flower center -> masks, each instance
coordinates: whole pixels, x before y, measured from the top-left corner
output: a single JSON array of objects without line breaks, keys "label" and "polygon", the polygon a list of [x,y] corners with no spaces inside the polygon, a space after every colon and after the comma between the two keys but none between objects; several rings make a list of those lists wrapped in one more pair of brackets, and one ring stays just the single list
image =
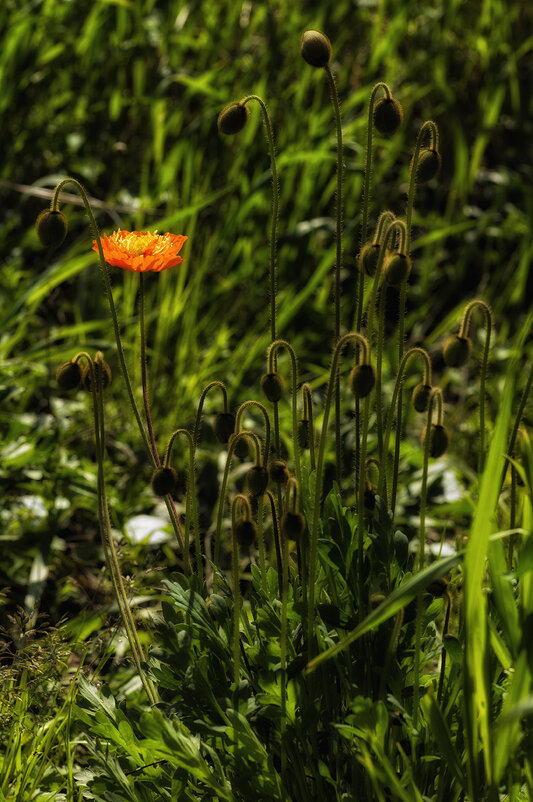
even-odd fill
[{"label": "flower center", "polygon": [[143,254],[149,246],[153,244],[158,238],[158,234],[153,232],[143,233],[132,232],[123,239],[121,244],[129,254],[138,256]]}]

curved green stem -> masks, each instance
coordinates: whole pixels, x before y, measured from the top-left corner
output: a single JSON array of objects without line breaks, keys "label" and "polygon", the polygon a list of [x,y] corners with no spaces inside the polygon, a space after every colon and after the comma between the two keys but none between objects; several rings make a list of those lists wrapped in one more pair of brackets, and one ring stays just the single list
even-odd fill
[{"label": "curved green stem", "polygon": [[323,423],[319,443],[317,462],[315,494],[313,506],[313,515],[310,536],[309,563],[307,627],[308,648],[312,651],[312,641],[315,607],[315,577],[317,557],[320,506],[322,491],[323,472],[328,423],[332,397],[336,381],[338,369],[338,362],[343,348],[350,342],[360,344],[363,364],[367,362],[369,347],[366,339],[359,333],[351,332],[340,338],[333,351],[330,374],[324,407]]},{"label": "curved green stem", "polygon": [[485,412],[486,390],[486,381],[488,369],[488,362],[492,329],[492,314],[489,306],[482,300],[477,299],[470,302],[465,309],[460,327],[459,336],[464,338],[468,337],[469,333],[472,312],[476,309],[480,309],[484,315],[486,334],[481,366],[480,377],[480,447],[478,457],[478,473],[480,478],[483,470],[485,447]]},{"label": "curved green stem", "polygon": [[198,511],[197,504],[195,482],[195,468],[194,464],[195,456],[195,446],[194,437],[186,428],[178,428],[171,435],[165,451],[163,465],[167,468],[170,464],[171,458],[171,454],[175,439],[180,435],[185,436],[188,442],[189,450],[189,462],[188,477],[186,499],[186,524],[184,554],[185,562],[185,572],[188,576],[190,570],[189,561],[189,535],[191,511],[192,509],[192,515],[198,576],[203,582],[203,569],[201,543],[200,539]]},{"label": "curved green stem", "polygon": [[[433,407],[437,402],[437,419],[440,424],[442,417],[442,394],[440,388],[434,388],[430,394],[427,416],[426,433],[424,448],[420,505],[418,564],[417,569],[420,574],[424,568],[425,560],[425,523],[427,496],[427,482]],[[420,681],[420,658],[422,630],[422,593],[418,593],[417,598],[417,604],[415,626],[413,697],[413,706],[412,710],[413,726],[416,730],[418,719],[418,713],[420,693],[419,685]]]},{"label": "curved green stem", "polygon": [[225,385],[219,381],[212,381],[202,391],[198,405],[193,432],[193,439],[195,448],[197,447],[204,403],[207,396],[210,391],[215,388],[219,388],[221,391],[223,399],[223,412],[228,414],[228,406],[227,391]]},{"label": "curved green stem", "polygon": [[156,689],[143,670],[142,662],[145,658],[133,618],[122,578],[118,556],[111,530],[105,485],[104,468],[104,453],[105,433],[102,380],[103,371],[96,372],[93,361],[88,354],[82,352],[79,356],[84,356],[88,361],[91,377],[91,383],[95,424],[95,439],[97,459],[97,477],[98,515],[105,557],[122,620],[124,624],[137,671],[149,700],[153,705],[159,701]]},{"label": "curved green stem", "polygon": [[[241,419],[245,409],[252,407],[256,407],[262,414],[264,419],[265,433],[263,455],[263,465],[267,466],[270,450],[271,429],[269,416],[266,408],[261,402],[254,400],[249,400],[242,403],[237,410],[235,417],[235,434],[240,432]],[[260,460],[256,458],[256,464],[260,464]]]},{"label": "curved green stem", "polygon": [[150,409],[147,374],[146,345],[145,318],[145,283],[144,274],[139,272],[140,286],[140,303],[139,316],[140,322],[141,374],[143,398],[148,433],[153,457],[156,465],[160,466],[160,461],[154,434]]},{"label": "curved green stem", "polygon": [[256,453],[256,464],[259,465],[261,461],[261,445],[258,437],[254,432],[246,431],[240,431],[234,436],[229,445],[228,450],[219,499],[217,515],[217,522],[215,538],[214,563],[217,569],[219,568],[220,554],[220,544],[223,513],[228,480],[231,463],[236,443],[243,438],[251,438],[254,444]]},{"label": "curved green stem", "polygon": [[281,339],[277,339],[269,346],[267,354],[268,366],[268,372],[273,373],[275,369],[276,357],[280,348],[284,348],[288,351],[291,361],[291,387],[293,436],[295,469],[298,482],[301,483],[301,473],[300,452],[298,438],[298,422],[297,403],[298,381],[298,366],[296,354],[293,347],[285,340]]},{"label": "curved green stem", "polygon": [[312,395],[310,386],[307,382],[302,385],[304,416],[309,422],[309,438],[310,460],[310,465],[311,471],[314,471],[316,466],[315,457],[315,442],[314,419],[312,407]]},{"label": "curved green stem", "polygon": [[[394,408],[399,395],[400,389],[403,382],[406,366],[411,357],[418,355],[423,360],[424,370],[424,374],[423,383],[431,386],[432,376],[431,361],[428,353],[423,349],[419,347],[414,347],[405,352],[400,363],[397,374],[393,391],[393,394],[387,417],[381,462],[380,483],[378,491],[381,496],[383,492],[384,484],[388,479],[387,474],[388,452],[393,419]],[[397,428],[396,437],[399,440],[400,435]]]},{"label": "curved green stem", "polygon": [[431,148],[438,149],[438,141],[439,137],[436,123],[430,120],[423,123],[418,132],[411,164],[410,177],[408,192],[408,200],[406,217],[407,229],[407,246],[406,250],[408,255],[410,254],[411,231],[412,225],[412,217],[414,206],[414,200],[416,188],[416,176],[420,151],[424,137],[428,134],[429,138],[429,145]]},{"label": "curved green stem", "polygon": [[[341,322],[341,298],[340,277],[342,265],[342,237],[343,215],[343,186],[344,170],[341,116],[339,98],[334,78],[328,63],[325,67],[334,113],[337,141],[337,160],[336,175],[337,179],[336,202],[336,255],[334,289],[335,318],[334,329],[334,344],[338,342],[340,336]],[[336,460],[336,476],[339,486],[342,475],[342,447],[340,429],[340,381],[336,376],[335,385],[335,438]]]}]

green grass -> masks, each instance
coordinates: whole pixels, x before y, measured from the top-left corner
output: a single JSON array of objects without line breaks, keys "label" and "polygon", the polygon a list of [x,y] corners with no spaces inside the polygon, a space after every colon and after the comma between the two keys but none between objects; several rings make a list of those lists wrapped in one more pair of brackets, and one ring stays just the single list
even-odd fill
[{"label": "green grass", "polygon": [[[531,11],[522,4],[488,0],[482,3],[334,5],[155,3],[150,0],[5,2],[0,9],[0,109],[2,113],[0,324],[0,477],[3,499],[0,627],[2,632],[0,799],[253,799],[312,798],[524,800],[531,794],[531,658],[527,635],[533,613],[531,577],[531,446],[525,430],[531,422],[531,400],[519,407],[531,364],[531,194],[526,142],[530,141]],[[201,389],[215,378],[227,385],[231,411],[259,394],[269,337],[268,278],[271,194],[269,160],[259,108],[233,140],[219,136],[215,118],[226,103],[257,92],[269,106],[277,144],[280,185],[278,332],[298,354],[300,380],[311,382],[316,426],[320,433],[333,337],[332,270],[335,260],[336,140],[326,78],[297,55],[301,31],[321,27],[331,39],[341,104],[345,152],[342,326],[348,332],[354,319],[368,97],[375,82],[385,80],[404,107],[404,125],[393,139],[376,138],[369,228],[383,209],[405,214],[410,161],[418,128],[426,118],[438,122],[443,165],[439,178],[416,191],[405,344],[427,347],[445,403],[445,424],[453,436],[448,454],[429,464],[426,532],[433,544],[455,545],[455,555],[431,559],[422,573],[393,545],[397,529],[416,543],[424,462],[419,440],[424,423],[407,411],[399,456],[399,491],[393,522],[381,501],[361,529],[353,489],[353,405],[347,384],[350,356],[340,363],[344,475],[340,487],[333,486],[334,436],[325,441],[325,490],[318,528],[314,644],[305,644],[307,605],[294,545],[283,582],[268,515],[264,521],[268,572],[241,554],[240,685],[232,685],[235,659],[230,520],[224,507],[218,595],[183,573],[183,559],[170,530],[160,546],[129,542],[124,526],[135,514],[162,512],[150,489],[151,466],[129,410],[87,219],[74,192],[63,199],[70,234],[58,251],[41,249],[33,225],[60,178],[72,174],[86,186],[102,230],[155,228],[189,235],[181,267],[147,279],[148,362],[155,432],[160,452],[174,428],[192,426]],[[56,366],[81,350],[103,350],[115,376],[105,398],[107,439],[106,490],[128,594],[161,703],[157,713],[148,709],[127,645],[99,540],[97,475],[89,396],[61,396],[54,382]],[[474,361],[466,368],[446,370],[439,352],[472,297],[491,304],[494,325],[487,390],[487,453],[484,475],[477,474],[479,384],[476,374],[484,343],[482,325],[473,320]],[[207,401],[196,461],[200,531],[206,547],[213,542],[223,450],[210,431],[221,402],[216,394]],[[113,268],[112,285],[137,401],[141,407],[137,277]],[[396,294],[388,293],[382,388],[387,412],[397,365]],[[188,457],[181,443],[173,449],[179,474],[177,511],[184,512]],[[280,402],[281,441],[292,469],[291,401]],[[305,455],[301,493],[304,512],[311,522],[315,479]],[[499,487],[504,458],[513,431],[516,483]],[[49,623],[35,636],[42,649],[30,661],[25,647],[43,610]],[[243,490],[246,465],[235,459],[229,477],[230,495]],[[413,714],[414,651],[420,647],[420,709]],[[445,632],[447,595],[434,596],[440,573],[449,580],[450,618]],[[368,456],[377,453],[376,420],[370,408]],[[261,416],[248,409],[243,424],[262,433]],[[59,636],[68,642],[72,660],[54,658]],[[420,378],[414,364],[405,376],[405,399]],[[290,360],[281,350],[277,366],[288,381]],[[421,642],[415,621],[417,599],[421,600]],[[305,664],[315,655],[317,671],[306,675]],[[363,529],[364,562],[357,555]]]}]

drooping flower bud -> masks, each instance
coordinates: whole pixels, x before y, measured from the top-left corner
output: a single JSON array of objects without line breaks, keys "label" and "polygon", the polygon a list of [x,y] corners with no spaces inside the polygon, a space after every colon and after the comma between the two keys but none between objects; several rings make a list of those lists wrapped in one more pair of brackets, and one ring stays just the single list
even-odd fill
[{"label": "drooping flower bud", "polygon": [[323,32],[312,29],[303,32],[300,42],[300,53],[306,62],[312,66],[320,68],[326,67],[330,60],[332,52],[331,44],[329,39]]},{"label": "drooping flower bud", "polygon": [[389,255],[385,261],[384,270],[384,276],[388,285],[395,287],[400,286],[409,276],[411,268],[411,263],[410,258],[405,254],[400,252],[396,252]]},{"label": "drooping flower bud", "polygon": [[75,389],[80,385],[82,378],[82,370],[78,362],[72,360],[62,363],[58,368],[56,374],[56,381],[61,390],[66,391],[70,391]]},{"label": "drooping flower bud", "polygon": [[373,277],[376,271],[379,255],[380,248],[379,244],[368,242],[363,247],[359,255],[359,269],[368,276]]},{"label": "drooping flower bud", "polygon": [[[429,453],[432,458],[437,458],[443,455],[448,448],[450,439],[447,429],[442,424],[433,424],[431,427],[431,431],[429,447]],[[427,427],[425,427],[423,431],[421,441],[424,448],[426,444]]]},{"label": "drooping flower bud", "polygon": [[382,97],[375,102],[373,112],[373,120],[375,128],[383,135],[388,136],[394,135],[399,128],[403,120],[403,110],[401,105],[394,97]]},{"label": "drooping flower bud", "polygon": [[177,474],[174,468],[170,466],[159,466],[153,472],[151,480],[151,486],[154,494],[160,497],[166,496],[174,491],[177,483]]},{"label": "drooping flower bud", "polygon": [[257,527],[254,521],[249,519],[244,518],[236,521],[235,524],[235,535],[240,546],[249,547],[253,544],[257,535]]},{"label": "drooping flower bud", "polygon": [[265,467],[259,465],[255,465],[247,472],[247,482],[250,493],[255,497],[260,497],[264,495],[268,486],[269,476]]},{"label": "drooping flower bud", "polygon": [[420,383],[415,386],[411,396],[413,406],[417,412],[422,413],[427,410],[432,389],[431,385]]},{"label": "drooping flower bud", "polygon": [[422,148],[419,153],[417,164],[416,178],[419,183],[425,183],[433,179],[439,172],[441,165],[441,157],[439,152],[433,148]]},{"label": "drooping flower bud", "polygon": [[300,513],[288,511],[282,516],[281,523],[281,530],[285,538],[299,542],[305,530],[306,522],[305,517]]},{"label": "drooping flower bud", "polygon": [[64,241],[68,231],[68,221],[65,215],[59,209],[55,210],[46,209],[41,212],[38,217],[36,223],[36,228],[37,234],[42,245],[49,248],[58,248]]},{"label": "drooping flower bud", "polygon": [[400,530],[396,530],[393,537],[393,546],[396,558],[402,568],[407,562],[409,550],[409,541],[406,535]]},{"label": "drooping flower bud", "polygon": [[235,101],[227,105],[220,113],[217,120],[217,125],[220,132],[226,135],[233,135],[238,133],[244,128],[249,116],[249,110],[246,104],[239,101]]},{"label": "drooping flower bud", "polygon": [[270,480],[278,484],[283,484],[287,482],[290,476],[286,461],[278,458],[270,461],[268,468]]},{"label": "drooping flower bud", "polygon": [[280,373],[276,372],[264,374],[261,378],[260,385],[263,392],[268,400],[272,402],[276,402],[279,401],[283,394],[285,389],[285,383],[283,378]]},{"label": "drooping flower bud", "polygon": [[446,364],[450,367],[460,367],[465,365],[468,361],[470,357],[472,349],[472,343],[469,337],[462,337],[457,334],[449,336],[446,341],[443,348],[443,357]]},{"label": "drooping flower bud", "polygon": [[[249,446],[248,437],[241,437],[237,441],[235,446],[233,452],[236,457],[240,459],[246,459],[249,453]],[[228,439],[228,449],[231,444],[233,440],[237,433],[231,433]]]},{"label": "drooping flower bud", "polygon": [[[112,376],[111,370],[108,364],[103,360],[94,360],[94,372],[97,391],[101,387],[105,390],[111,382]],[[85,389],[90,392],[92,391],[92,380],[90,367],[87,365],[83,368],[82,375],[82,384]]]},{"label": "drooping flower bud", "polygon": [[349,376],[349,384],[353,393],[356,398],[364,398],[369,394],[374,386],[376,379],[375,369],[369,364],[359,364],[352,369]]},{"label": "drooping flower bud", "polygon": [[220,443],[227,443],[231,435],[234,431],[235,425],[235,417],[232,413],[226,412],[222,412],[215,415],[214,426],[214,432],[217,439]]}]

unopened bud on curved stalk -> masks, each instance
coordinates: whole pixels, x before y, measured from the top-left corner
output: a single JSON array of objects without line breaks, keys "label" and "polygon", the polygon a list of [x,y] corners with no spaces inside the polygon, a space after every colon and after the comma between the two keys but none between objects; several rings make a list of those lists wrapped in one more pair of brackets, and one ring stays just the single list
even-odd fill
[{"label": "unopened bud on curved stalk", "polygon": [[300,53],[304,60],[312,66],[319,68],[326,67],[331,59],[332,51],[330,40],[325,34],[317,30],[311,29],[303,32],[300,42]]},{"label": "unopened bud on curved stalk", "polygon": [[[232,506],[232,512],[234,532],[239,545],[248,548],[253,545],[257,535],[257,527],[252,518],[252,512],[248,498],[243,494],[238,494],[234,499]],[[240,508],[238,514],[237,511],[238,506]]]},{"label": "unopened bud on curved stalk", "polygon": [[269,461],[268,470],[270,480],[277,484],[285,484],[289,479],[290,475],[286,461],[281,459],[276,459]]},{"label": "unopened bud on curved stalk", "polygon": [[279,372],[275,371],[262,375],[260,383],[261,389],[266,397],[271,402],[276,402],[280,400],[283,395],[285,388],[285,383],[283,378]]},{"label": "unopened bud on curved stalk", "polygon": [[56,381],[61,390],[66,391],[70,391],[75,389],[80,385],[82,378],[82,369],[76,360],[70,360],[59,365],[56,374]]},{"label": "unopened bud on curved stalk", "polygon": [[376,130],[383,135],[388,136],[394,135],[401,126],[403,119],[403,110],[401,104],[390,94],[377,100],[374,105],[373,112],[373,123]]},{"label": "unopened bud on curved stalk", "polygon": [[239,133],[244,127],[249,117],[249,110],[244,101],[236,101],[227,105],[220,113],[217,120],[217,125],[220,132],[226,135],[233,135]]},{"label": "unopened bud on curved stalk", "polygon": [[42,211],[39,215],[36,222],[36,230],[40,241],[43,246],[49,248],[58,248],[64,241],[68,232],[68,221],[64,213],[57,209],[48,209]]},{"label": "unopened bud on curved stalk", "polygon": [[151,479],[151,485],[153,493],[159,497],[163,497],[174,492],[177,484],[177,474],[175,470],[172,466],[160,466],[153,471]]},{"label": "unopened bud on curved stalk", "polygon": [[376,381],[376,372],[373,366],[369,364],[358,364],[352,368],[349,377],[349,382],[350,388],[355,397],[360,399],[365,397],[370,393],[374,386]]},{"label": "unopened bud on curved stalk", "polygon": [[416,178],[419,183],[426,183],[435,178],[439,171],[441,166],[441,157],[439,152],[434,148],[421,148],[419,153],[416,170]]},{"label": "unopened bud on curved stalk", "polygon": [[[432,458],[437,458],[443,455],[449,447],[450,437],[446,427],[441,424],[432,424],[431,429],[429,447],[429,453]],[[423,431],[421,441],[423,446],[426,446],[427,430],[426,426]]]},{"label": "unopened bud on curved stalk", "polygon": [[234,431],[235,425],[235,416],[229,412],[221,412],[216,415],[213,424],[215,436],[220,443],[227,444]]},{"label": "unopened bud on curved stalk", "polygon": [[448,336],[443,348],[443,358],[447,366],[452,367],[462,367],[467,363],[470,357],[472,349],[472,343],[469,337],[462,337],[457,334]]},{"label": "unopened bud on curved stalk", "polygon": [[412,397],[411,398],[414,409],[420,413],[427,411],[430,395],[433,388],[430,384],[419,383],[415,387],[412,393]]}]

